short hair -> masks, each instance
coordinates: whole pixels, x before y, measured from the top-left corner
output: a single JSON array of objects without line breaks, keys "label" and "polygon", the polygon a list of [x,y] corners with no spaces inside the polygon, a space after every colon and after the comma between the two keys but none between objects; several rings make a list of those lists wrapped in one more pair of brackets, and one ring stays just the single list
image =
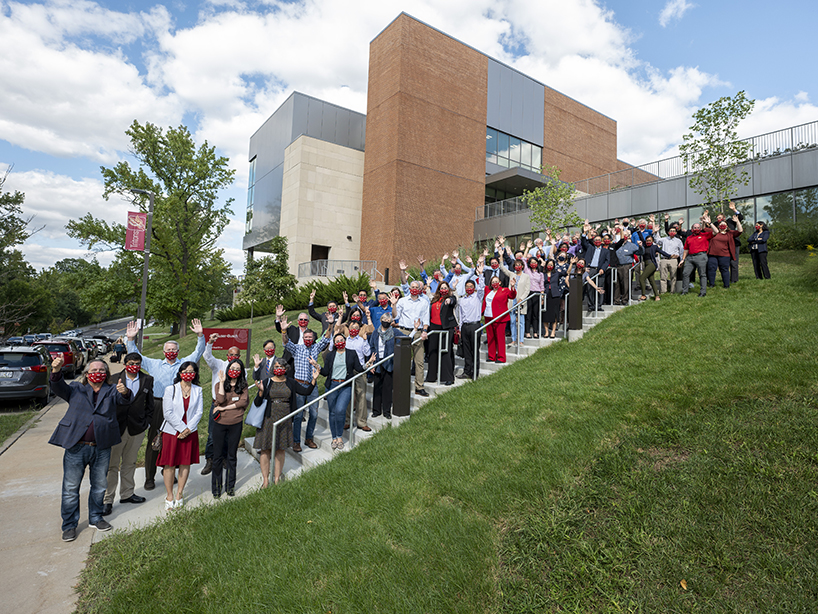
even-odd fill
[{"label": "short hair", "polygon": [[317,338],[317,333],[311,329],[308,329],[304,331],[303,335],[305,336],[309,334],[311,334],[313,338],[313,340],[314,342]]},{"label": "short hair", "polygon": [[271,343],[272,343],[274,347],[276,346],[275,342],[273,339],[269,339],[265,341],[264,342],[262,345],[263,349],[267,345]]},{"label": "short hair", "polygon": [[137,361],[141,363],[142,361],[142,357],[139,353],[135,352],[132,352],[127,354],[124,358],[124,363],[126,363],[130,361]]},{"label": "short hair", "polygon": [[179,345],[178,341],[174,340],[168,340],[163,343],[163,346],[169,343],[175,345],[178,352],[179,346]]}]

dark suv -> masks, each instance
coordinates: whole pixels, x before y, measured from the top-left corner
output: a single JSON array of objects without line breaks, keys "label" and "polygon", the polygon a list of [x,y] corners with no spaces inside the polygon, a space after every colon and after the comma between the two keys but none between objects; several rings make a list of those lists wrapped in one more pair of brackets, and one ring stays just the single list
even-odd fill
[{"label": "dark suv", "polygon": [[83,358],[81,352],[74,342],[69,340],[48,340],[50,341],[36,343],[34,347],[44,347],[49,352],[52,359],[57,358],[59,354],[63,354],[64,364],[61,370],[66,378],[74,378],[80,372],[84,366]]},{"label": "dark suv", "polygon": [[48,351],[42,346],[37,345],[30,347],[14,347],[8,346],[0,347],[0,399],[22,399],[35,398],[41,407],[48,403],[51,390],[50,384],[51,358]]}]

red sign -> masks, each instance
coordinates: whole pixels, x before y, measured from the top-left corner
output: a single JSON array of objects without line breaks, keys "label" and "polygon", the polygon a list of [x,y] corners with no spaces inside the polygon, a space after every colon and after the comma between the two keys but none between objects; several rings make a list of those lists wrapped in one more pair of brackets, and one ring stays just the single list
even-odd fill
[{"label": "red sign", "polygon": [[147,213],[141,212],[128,212],[128,219],[126,235],[125,249],[131,251],[144,251],[145,238],[147,223]]},{"label": "red sign", "polygon": [[214,350],[226,350],[234,346],[244,350],[248,348],[249,329],[231,329],[209,328],[204,328],[203,332],[206,340],[209,341],[211,334],[215,333],[219,336],[215,341],[212,348]]}]

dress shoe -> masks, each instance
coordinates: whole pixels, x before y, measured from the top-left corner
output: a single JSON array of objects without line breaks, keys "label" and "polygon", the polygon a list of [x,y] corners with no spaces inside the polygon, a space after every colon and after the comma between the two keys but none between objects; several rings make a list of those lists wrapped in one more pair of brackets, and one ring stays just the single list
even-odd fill
[{"label": "dress shoe", "polygon": [[295,442],[292,447],[293,451],[297,453],[302,451],[302,447],[301,447],[300,443]]},{"label": "dress shoe", "polygon": [[706,292],[705,291],[701,291],[698,296],[700,297],[704,297],[706,296]]},{"label": "dress shoe", "polygon": [[202,474],[200,475],[207,475],[211,473],[212,469],[212,459],[206,459],[206,462],[200,473]]},{"label": "dress shoe", "polygon": [[390,420],[392,419],[392,417],[391,413],[389,414],[384,413],[383,416],[385,419]]},{"label": "dress shoe", "polygon": [[125,499],[120,499],[120,503],[132,503],[137,504],[145,502],[147,498],[134,494],[129,497]]},{"label": "dress shoe", "polygon": [[[416,389],[415,392],[416,395],[424,397],[428,397],[430,395],[429,394],[425,389],[421,388],[422,389]],[[386,413],[385,415],[384,413],[384,417],[387,417]]]},{"label": "dress shoe", "polygon": [[374,412],[373,410],[372,415],[373,418],[381,416],[381,412]]},{"label": "dress shoe", "polygon": [[463,379],[465,380],[472,379],[472,376],[471,376],[464,373],[457,376],[457,379]]},{"label": "dress shoe", "polygon": [[305,445],[310,448],[314,449],[318,448],[318,445],[312,440],[314,439],[306,439],[305,441]]},{"label": "dress shoe", "polygon": [[227,496],[232,497],[236,496],[235,495],[235,493],[234,489],[231,488],[226,491]]},{"label": "dress shoe", "polygon": [[112,512],[112,504],[108,503],[109,504],[103,504],[103,509],[101,513],[102,516],[106,516],[111,514]]},{"label": "dress shoe", "polygon": [[359,425],[358,429],[365,432],[371,432],[372,430],[371,428],[365,425],[365,426],[360,427]]},{"label": "dress shoe", "polygon": [[144,485],[144,489],[149,491],[155,489],[155,480],[153,479],[150,479],[146,480]]},{"label": "dress shoe", "polygon": [[454,385],[454,381],[447,381],[442,383],[444,384],[442,385],[446,386],[450,386]]}]

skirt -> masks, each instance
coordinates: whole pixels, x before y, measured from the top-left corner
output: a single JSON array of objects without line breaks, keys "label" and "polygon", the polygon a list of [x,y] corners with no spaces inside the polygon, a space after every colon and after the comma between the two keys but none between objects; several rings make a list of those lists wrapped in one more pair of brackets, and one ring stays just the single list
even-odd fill
[{"label": "skirt", "polygon": [[[265,417],[261,427],[256,430],[256,435],[254,440],[253,447],[258,450],[280,450],[292,447],[293,443],[293,435],[292,420],[288,420],[278,426],[277,431],[277,439],[275,447],[272,445],[273,429],[274,423],[290,413],[290,403],[269,403],[270,416]],[[300,420],[300,415],[297,413],[296,418]]]},{"label": "skirt", "polygon": [[162,448],[156,462],[157,466],[179,466],[197,464],[199,463],[199,449],[198,432],[193,430],[186,438],[181,440],[175,435],[162,432]]},{"label": "skirt", "polygon": [[553,297],[549,294],[546,299],[545,309],[543,313],[543,321],[546,323],[552,324],[558,321],[560,312],[561,297]]}]

